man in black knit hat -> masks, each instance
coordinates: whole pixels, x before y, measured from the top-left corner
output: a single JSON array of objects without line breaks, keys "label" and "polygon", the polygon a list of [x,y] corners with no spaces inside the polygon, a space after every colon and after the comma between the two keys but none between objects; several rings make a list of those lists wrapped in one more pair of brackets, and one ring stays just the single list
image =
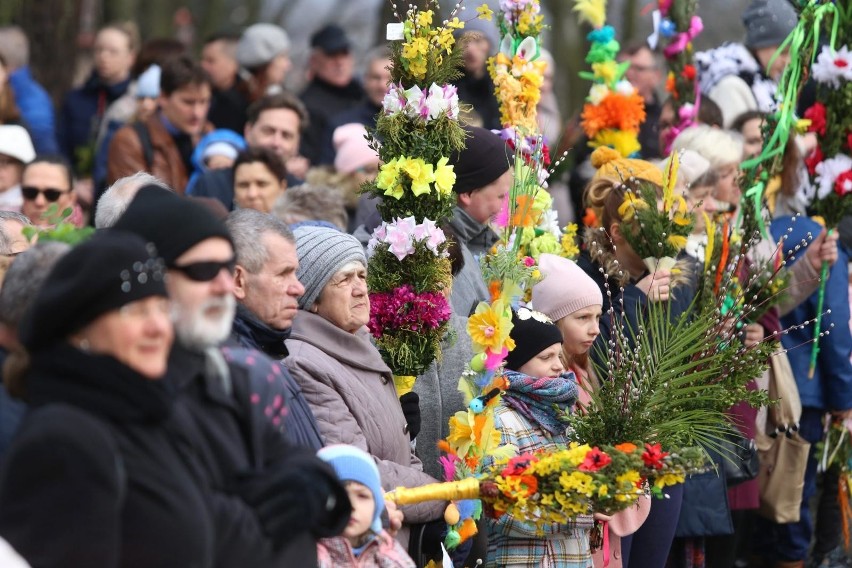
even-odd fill
[{"label": "man in black knit hat", "polygon": [[113,229],[137,233],[155,244],[167,267],[167,285],[172,305],[176,339],[169,362],[168,380],[174,383],[192,414],[198,429],[190,439],[219,489],[234,492],[234,503],[223,504],[243,519],[238,534],[226,536],[245,545],[242,558],[220,558],[218,566],[304,566],[316,564],[316,538],[334,535],[346,525],[350,511],[344,490],[326,465],[315,457],[315,448],[295,445],[285,437],[289,420],[313,420],[313,415],[302,416],[282,373],[260,352],[253,353],[251,366],[229,363],[218,346],[229,336],[235,309],[234,280],[235,258],[232,237],[223,223],[204,205],[154,186],[143,186]]},{"label": "man in black knit hat", "polygon": [[459,243],[465,261],[464,266],[454,279],[451,301],[454,311],[463,316],[469,315],[479,301],[488,300],[489,294],[479,268],[478,257],[487,252],[499,239],[489,224],[500,211],[512,184],[512,172],[509,166],[508,148],[500,137],[488,130],[476,127],[466,127],[465,149],[450,157],[450,164],[454,166],[456,181],[453,189],[457,195],[457,203],[453,217],[449,223],[453,238]]}]

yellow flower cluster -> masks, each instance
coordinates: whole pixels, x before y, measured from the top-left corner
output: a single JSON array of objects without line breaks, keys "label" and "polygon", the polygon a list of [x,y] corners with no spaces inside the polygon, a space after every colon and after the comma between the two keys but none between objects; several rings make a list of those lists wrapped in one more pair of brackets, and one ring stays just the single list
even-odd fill
[{"label": "yellow flower cluster", "polygon": [[537,114],[536,110],[541,96],[541,87],[546,66],[544,60],[528,61],[517,55],[510,60],[506,55],[499,53],[488,62],[490,74],[495,85],[495,93],[500,104],[501,114],[501,121],[504,126],[511,125],[530,132],[538,131],[536,119]]},{"label": "yellow flower cluster", "polygon": [[400,156],[382,165],[376,180],[376,184],[379,189],[383,190],[385,195],[399,200],[404,196],[407,186],[413,195],[418,196],[431,193],[433,185],[435,190],[439,196],[444,197],[451,195],[456,178],[454,166],[448,165],[448,157],[441,157],[436,165],[426,163],[423,159]]},{"label": "yellow flower cluster", "polygon": [[430,51],[434,53],[434,62],[436,66],[441,66],[443,62],[443,54],[451,55],[455,42],[453,30],[464,28],[464,23],[455,17],[447,21],[441,26],[436,28],[432,27],[434,14],[432,10],[414,11],[404,23],[404,34],[405,40],[402,46],[401,56],[407,70],[415,80],[425,79],[428,69]]}]

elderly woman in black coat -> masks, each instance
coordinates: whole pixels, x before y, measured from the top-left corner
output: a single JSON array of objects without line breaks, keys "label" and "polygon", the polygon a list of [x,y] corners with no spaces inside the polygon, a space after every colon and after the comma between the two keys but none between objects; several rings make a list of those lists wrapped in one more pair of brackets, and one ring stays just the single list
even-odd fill
[{"label": "elderly woman in black coat", "polygon": [[[207,567],[215,564],[216,520],[209,503],[206,479],[181,434],[173,429],[174,398],[163,378],[173,337],[162,263],[139,236],[107,231],[78,246],[58,262],[46,280],[20,330],[20,338],[29,355],[5,378],[31,404],[0,472],[0,534],[34,567]],[[21,362],[21,354],[10,356]]]}]

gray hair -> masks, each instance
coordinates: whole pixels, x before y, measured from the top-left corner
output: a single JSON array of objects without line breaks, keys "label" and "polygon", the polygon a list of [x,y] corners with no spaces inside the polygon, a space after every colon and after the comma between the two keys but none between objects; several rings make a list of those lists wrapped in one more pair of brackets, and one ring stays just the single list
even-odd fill
[{"label": "gray hair", "polygon": [[267,232],[279,235],[295,245],[295,237],[289,227],[277,217],[269,213],[265,213],[252,209],[239,209],[230,213],[225,222],[233,240],[237,263],[250,273],[255,274],[261,271],[269,257],[269,252],[263,243],[262,238]]},{"label": "gray hair", "polygon": [[273,213],[286,223],[291,224],[303,221],[318,220],[330,222],[345,232],[348,225],[348,218],[342,194],[338,191],[326,185],[319,185],[303,184],[287,189],[275,202]]},{"label": "gray hair", "polygon": [[14,25],[0,27],[0,52],[6,60],[7,64],[10,68],[10,72],[25,66],[29,64],[29,41],[27,36],[21,27]]},{"label": "gray hair", "polygon": [[7,255],[11,253],[11,240],[5,230],[5,222],[9,220],[16,221],[25,226],[29,226],[33,224],[28,217],[20,213],[11,211],[0,211],[0,254]]},{"label": "gray hair", "polygon": [[45,280],[58,260],[72,248],[66,243],[47,241],[49,242],[38,243],[28,250],[17,256],[6,273],[0,293],[0,322],[14,329],[18,327]]},{"label": "gray hair", "polygon": [[95,227],[99,229],[112,227],[125,212],[139,190],[143,187],[149,185],[160,187],[169,191],[174,191],[164,181],[144,171],[140,171],[134,174],[119,179],[106,190],[97,202],[95,216]]}]

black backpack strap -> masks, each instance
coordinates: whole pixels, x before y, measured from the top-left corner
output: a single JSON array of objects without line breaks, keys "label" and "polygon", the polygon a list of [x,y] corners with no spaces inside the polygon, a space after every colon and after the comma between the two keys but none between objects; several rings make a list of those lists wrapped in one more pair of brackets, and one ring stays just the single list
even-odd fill
[{"label": "black backpack strap", "polygon": [[146,170],[150,171],[153,161],[153,147],[149,131],[145,124],[141,122],[134,122],[132,126],[136,133],[140,141],[144,159],[146,166]]}]

